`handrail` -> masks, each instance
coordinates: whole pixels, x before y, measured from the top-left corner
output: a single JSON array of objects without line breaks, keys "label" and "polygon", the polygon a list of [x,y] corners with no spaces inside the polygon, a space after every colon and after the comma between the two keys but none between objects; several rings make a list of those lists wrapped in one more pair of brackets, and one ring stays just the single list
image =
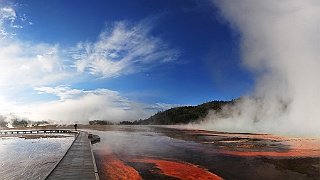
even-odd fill
[{"label": "handrail", "polygon": [[68,129],[37,129],[35,130],[0,130],[0,134],[30,134],[47,133],[78,133],[78,131],[76,131]]}]

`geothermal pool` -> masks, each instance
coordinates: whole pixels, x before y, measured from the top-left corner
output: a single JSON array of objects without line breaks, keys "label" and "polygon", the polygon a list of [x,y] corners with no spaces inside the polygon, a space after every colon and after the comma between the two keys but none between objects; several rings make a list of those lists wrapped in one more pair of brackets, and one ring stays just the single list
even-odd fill
[{"label": "geothermal pool", "polygon": [[44,179],[46,176],[54,166],[63,156],[72,143],[75,137],[74,135],[60,134],[16,134],[12,135],[0,135],[0,179],[7,180],[15,180],[28,179],[32,180],[37,179]]},{"label": "geothermal pool", "polygon": [[93,145],[94,154],[96,158],[100,179],[320,179],[320,143],[319,139],[308,139],[276,136],[265,134],[229,133],[199,130],[187,130],[155,126],[97,126],[92,130],[87,130],[100,136],[101,141]]},{"label": "geothermal pool", "polygon": [[[84,130],[100,136],[100,142],[93,144],[93,149],[99,173],[100,179],[202,179],[316,179],[320,179],[320,139],[308,138],[285,137],[266,134],[233,133],[199,130],[188,130],[177,127],[159,126],[83,126]],[[73,141],[75,136],[68,134],[21,134],[13,136],[0,135],[0,179],[44,179],[49,172],[65,153]]]}]

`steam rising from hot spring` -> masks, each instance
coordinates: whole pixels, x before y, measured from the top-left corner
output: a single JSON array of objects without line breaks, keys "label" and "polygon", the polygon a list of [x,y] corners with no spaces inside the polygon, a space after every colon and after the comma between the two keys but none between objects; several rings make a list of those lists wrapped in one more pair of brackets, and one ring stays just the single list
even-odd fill
[{"label": "steam rising from hot spring", "polygon": [[320,137],[320,43],[320,1],[314,0],[285,0],[281,1],[275,0],[270,0],[266,1],[260,0],[234,0],[224,1],[213,1],[220,9],[222,17],[227,20],[232,28],[239,32],[241,39],[241,45],[243,64],[253,72],[256,76],[256,85],[253,93],[251,93],[238,101],[235,106],[225,107],[222,115],[215,112],[210,112],[204,124],[199,126],[218,130],[231,131],[262,132],[292,135],[303,135]]}]

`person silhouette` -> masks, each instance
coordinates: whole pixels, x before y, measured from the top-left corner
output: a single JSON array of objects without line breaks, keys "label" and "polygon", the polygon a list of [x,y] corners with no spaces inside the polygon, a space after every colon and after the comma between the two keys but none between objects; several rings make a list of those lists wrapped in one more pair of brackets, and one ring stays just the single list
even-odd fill
[{"label": "person silhouette", "polygon": [[74,124],[75,131],[77,131],[77,124]]}]

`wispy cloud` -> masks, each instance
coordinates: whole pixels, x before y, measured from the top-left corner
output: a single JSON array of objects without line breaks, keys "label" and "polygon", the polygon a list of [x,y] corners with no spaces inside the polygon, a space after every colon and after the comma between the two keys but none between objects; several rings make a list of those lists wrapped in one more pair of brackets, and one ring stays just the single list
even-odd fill
[{"label": "wispy cloud", "polygon": [[6,29],[6,24],[9,23],[11,27],[15,25],[13,24],[17,17],[16,16],[15,10],[13,8],[9,7],[2,7],[4,8],[0,8],[0,35],[5,36],[9,35],[8,34],[7,30]]},{"label": "wispy cloud", "polygon": [[75,66],[79,72],[87,72],[91,74],[105,78],[111,77],[115,77],[144,71],[165,62],[172,61],[178,58],[180,54],[180,51],[170,46],[171,45],[160,38],[152,35],[153,23],[153,18],[148,18],[134,24],[124,21],[116,22],[111,30],[104,30],[100,35],[98,39],[95,43],[83,42],[79,43],[77,47],[74,50],[72,56],[76,61]]},{"label": "wispy cloud", "polygon": [[3,39],[11,38],[16,37],[19,31],[19,29],[22,29],[33,24],[32,22],[28,21],[28,16],[25,14],[20,13],[16,11],[15,7],[19,5],[18,4],[14,4],[9,1],[8,2],[4,1],[0,1],[0,37]]},{"label": "wispy cloud", "polygon": [[10,22],[14,22],[16,18],[16,14],[14,9],[10,7],[3,7],[5,8],[1,8],[0,10],[2,18],[1,19],[7,20],[5,19],[12,21]]},{"label": "wispy cloud", "polygon": [[[51,120],[62,121],[63,123],[76,121],[85,123],[89,120],[102,119],[114,121],[129,120],[133,120],[147,117],[170,105],[157,104],[152,105],[131,101],[117,91],[101,88],[90,90],[76,89],[70,88],[77,82],[85,83],[85,77],[89,74],[101,78],[116,77],[135,73],[147,70],[166,62],[172,61],[178,58],[180,53],[179,50],[173,48],[166,42],[159,37],[151,34],[154,27],[154,18],[147,18],[137,23],[132,23],[125,21],[117,22],[111,27],[107,27],[99,36],[97,42],[80,42],[72,48],[61,49],[59,44],[51,44],[32,42],[24,42],[17,36],[10,38],[5,37],[12,36],[9,31],[22,28],[17,21],[21,23],[28,23],[26,14],[17,17],[15,10],[8,6],[0,9],[0,34],[3,38],[0,42],[0,114],[8,114],[12,113],[18,116],[26,117],[33,120]],[[36,98],[26,104],[18,102],[17,97],[23,96],[26,91]],[[48,100],[42,99],[46,95],[55,95],[57,100]]]},{"label": "wispy cloud", "polygon": [[82,96],[86,93],[88,93],[88,91],[86,91],[78,89],[71,89],[70,87],[66,86],[48,87],[42,86],[44,87],[38,87],[33,89],[39,92],[37,93],[40,94],[51,94],[55,95],[60,98],[60,101],[65,101],[63,100],[71,99],[78,96]]}]

